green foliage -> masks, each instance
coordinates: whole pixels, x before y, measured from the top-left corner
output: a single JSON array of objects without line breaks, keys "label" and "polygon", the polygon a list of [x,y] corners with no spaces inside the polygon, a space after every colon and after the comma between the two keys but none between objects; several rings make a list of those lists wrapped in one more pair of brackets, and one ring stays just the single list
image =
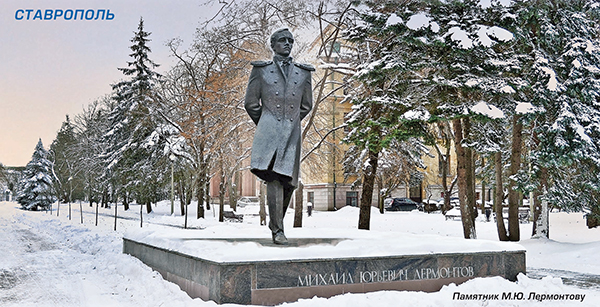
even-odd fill
[{"label": "green foliage", "polygon": [[[529,85],[522,95],[523,99],[532,103],[540,111],[526,115],[526,119],[535,138],[531,145],[531,160],[534,167],[531,176],[533,182],[547,181],[545,198],[551,204],[567,210],[598,210],[598,179],[593,170],[600,166],[600,107],[598,100],[600,93],[600,57],[597,51],[600,46],[598,38],[598,6],[588,1],[573,1],[555,0],[550,1],[518,1],[514,7],[517,18],[517,23],[514,30],[523,54],[524,75]],[[541,179],[540,171],[544,167],[549,175]]]}]

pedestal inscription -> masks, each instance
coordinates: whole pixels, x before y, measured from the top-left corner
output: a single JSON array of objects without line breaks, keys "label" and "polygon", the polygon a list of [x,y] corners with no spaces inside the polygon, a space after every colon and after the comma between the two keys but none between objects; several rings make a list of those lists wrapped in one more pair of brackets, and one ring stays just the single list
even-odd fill
[{"label": "pedestal inscription", "polygon": [[394,255],[382,257],[370,257],[258,261],[232,262],[217,262],[203,259],[201,255],[189,255],[124,238],[124,252],[134,256],[162,274],[165,279],[175,282],[191,296],[222,303],[273,305],[315,296],[326,297],[349,292],[360,293],[385,290],[437,291],[444,285],[463,282],[476,277],[499,276],[515,281],[518,273],[525,273],[525,250],[509,251],[433,254],[419,255]]}]

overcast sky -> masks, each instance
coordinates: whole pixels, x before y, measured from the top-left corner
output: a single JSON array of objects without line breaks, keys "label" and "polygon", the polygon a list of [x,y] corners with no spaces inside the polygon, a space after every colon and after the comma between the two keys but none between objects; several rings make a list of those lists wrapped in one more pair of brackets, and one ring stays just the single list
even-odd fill
[{"label": "overcast sky", "polygon": [[[30,159],[37,141],[41,138],[46,148],[52,143],[66,115],[74,116],[80,113],[88,103],[111,92],[110,85],[123,77],[117,67],[126,67],[130,51],[131,39],[141,17],[144,18],[145,30],[150,32],[151,59],[162,65],[157,70],[162,73],[174,64],[164,43],[175,37],[183,38],[185,44],[190,42],[199,23],[216,12],[215,8],[202,5],[203,0],[179,0],[175,1],[157,0],[54,0],[37,1],[17,0],[1,0],[0,7],[0,163],[10,166],[24,166]],[[25,20],[16,20],[15,14],[18,9],[66,9],[107,9],[114,13],[114,20]]]}]

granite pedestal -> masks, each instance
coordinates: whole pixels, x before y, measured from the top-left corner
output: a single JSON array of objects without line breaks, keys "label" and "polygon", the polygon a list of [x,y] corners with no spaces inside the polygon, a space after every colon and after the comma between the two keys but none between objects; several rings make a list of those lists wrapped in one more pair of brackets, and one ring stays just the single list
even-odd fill
[{"label": "granite pedestal", "polygon": [[[319,245],[334,247],[341,243],[348,244],[349,238],[290,238],[290,245],[285,247],[274,246],[269,238],[214,238],[196,239],[192,238],[168,239],[160,241],[125,237],[123,251],[137,258],[161,274],[164,278],[177,284],[192,297],[224,303],[271,305],[294,301],[300,298],[327,297],[350,292],[357,293],[385,290],[437,291],[444,285],[463,282],[476,277],[500,276],[513,281],[519,273],[525,273],[525,250],[514,248],[479,251],[349,257],[311,257],[303,252],[302,248]],[[222,245],[224,254],[246,253],[246,249],[235,248],[247,243],[257,244],[259,251],[274,249],[293,253],[295,248],[302,257],[277,256],[282,259],[261,260],[262,254],[244,261],[228,259],[221,261],[210,260],[211,256],[175,248],[190,242],[201,245]]]}]

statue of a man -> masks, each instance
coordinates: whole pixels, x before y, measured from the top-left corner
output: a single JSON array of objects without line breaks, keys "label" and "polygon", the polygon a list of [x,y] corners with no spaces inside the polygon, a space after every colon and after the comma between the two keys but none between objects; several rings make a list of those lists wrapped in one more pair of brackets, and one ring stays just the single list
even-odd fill
[{"label": "statue of a man", "polygon": [[269,226],[275,244],[287,244],[287,239],[284,233],[283,220],[294,190],[297,186],[299,173],[301,146],[301,121],[312,109],[312,96],[311,73],[314,69],[311,65],[294,63],[290,55],[294,41],[292,33],[287,29],[282,29],[273,33],[270,41],[274,56],[272,61],[252,61],[253,68],[249,78],[245,100],[246,111],[257,126],[253,141],[251,159],[251,172],[267,183],[267,203],[270,217]]}]

